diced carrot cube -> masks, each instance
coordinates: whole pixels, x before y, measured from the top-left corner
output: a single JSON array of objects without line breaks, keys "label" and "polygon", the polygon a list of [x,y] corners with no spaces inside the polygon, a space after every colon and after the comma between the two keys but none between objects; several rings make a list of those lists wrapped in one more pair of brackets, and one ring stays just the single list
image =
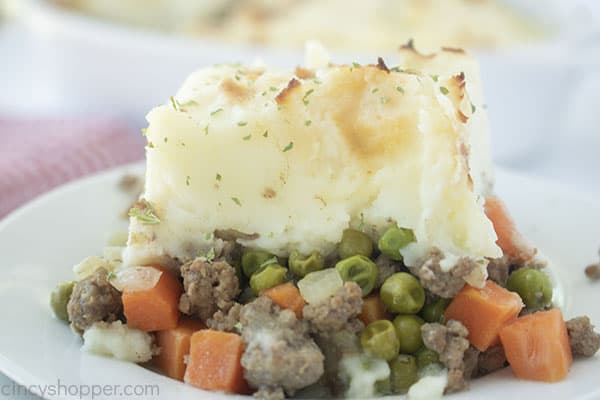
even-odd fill
[{"label": "diced carrot cube", "polygon": [[516,377],[523,379],[536,381],[553,382],[563,380],[567,375],[572,363],[572,354],[567,330],[562,313],[558,308],[543,312],[539,312],[518,318],[505,326],[500,332],[500,337],[508,361]]},{"label": "diced carrot cube", "polygon": [[208,390],[221,391],[229,393],[247,394],[250,390],[244,378],[241,360],[244,349],[244,345],[241,337],[235,334],[211,330],[200,330],[191,336],[190,353],[184,378],[185,382],[197,387]]},{"label": "diced carrot cube", "polygon": [[124,313],[127,320],[127,325],[131,328],[147,331],[155,331],[173,329],[177,327],[180,314],[178,309],[179,299],[183,289],[181,284],[176,276],[166,270],[157,267],[163,272],[155,286],[149,289],[132,291],[125,290],[122,295]]},{"label": "diced carrot cube", "polygon": [[302,318],[302,312],[305,302],[300,293],[299,289],[292,283],[289,282],[267,289],[260,294],[268,297],[276,304],[283,309],[288,309],[294,312],[299,320]]},{"label": "diced carrot cube", "polygon": [[456,320],[462,323],[469,331],[468,339],[473,346],[482,351],[499,342],[499,332],[506,323],[516,318],[524,305],[518,294],[511,292],[488,280],[482,289],[467,285],[456,295],[447,308],[444,315],[446,320]]},{"label": "diced carrot cube", "polygon": [[174,379],[183,381],[186,366],[184,362],[184,357],[190,353],[190,340],[193,333],[202,329],[206,329],[206,326],[200,321],[187,318],[180,319],[177,327],[173,329],[169,329],[156,332],[156,342],[160,350],[160,354],[153,359],[153,363],[166,375]]},{"label": "diced carrot cube", "polygon": [[513,259],[522,262],[530,261],[536,254],[537,250],[529,244],[523,236],[518,231],[504,203],[499,198],[493,197],[488,197],[485,203],[485,213],[491,221],[498,238],[497,243],[504,253]]}]

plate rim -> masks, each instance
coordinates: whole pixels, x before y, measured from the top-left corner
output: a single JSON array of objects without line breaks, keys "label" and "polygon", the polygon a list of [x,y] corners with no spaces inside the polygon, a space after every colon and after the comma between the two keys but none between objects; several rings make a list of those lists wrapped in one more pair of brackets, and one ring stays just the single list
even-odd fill
[{"label": "plate rim", "polygon": [[[58,186],[45,193],[34,198],[11,212],[0,221],[0,235],[9,226],[16,222],[23,215],[51,200],[79,187],[92,184],[98,180],[106,179],[110,176],[115,176],[128,173],[144,173],[144,161],[137,161],[96,172],[73,180]],[[560,192],[562,196],[568,199],[576,199],[580,202],[589,203],[592,207],[600,208],[600,204],[595,196],[573,190],[567,186],[558,182],[536,177],[526,173],[503,167],[495,166],[495,175],[505,175],[509,177],[535,181],[537,185],[542,185],[552,192]],[[0,371],[5,375],[15,384],[26,388],[32,393],[42,398],[59,398],[43,394],[38,385],[43,384],[35,375],[22,368],[19,364],[0,353]],[[590,392],[580,395],[579,400],[598,398],[600,394],[600,386]],[[67,398],[80,398],[69,395]],[[231,400],[237,396],[230,396]]]}]

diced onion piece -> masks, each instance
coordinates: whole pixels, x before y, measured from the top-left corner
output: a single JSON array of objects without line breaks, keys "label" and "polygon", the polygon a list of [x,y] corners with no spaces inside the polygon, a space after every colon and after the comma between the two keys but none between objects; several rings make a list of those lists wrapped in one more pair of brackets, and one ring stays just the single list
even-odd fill
[{"label": "diced onion piece", "polygon": [[134,329],[129,328],[120,321],[116,321],[111,324],[104,322],[97,322],[84,332],[83,337],[84,341],[83,350],[92,353],[116,358],[122,360],[136,363],[149,361],[155,352],[153,346],[152,337],[149,333]]},{"label": "diced onion piece", "polygon": [[306,275],[303,279],[298,282],[298,287],[302,296],[307,303],[318,303],[326,299],[336,293],[343,285],[343,281],[337,269],[333,268],[329,268],[324,270],[313,272]]},{"label": "diced onion piece", "polygon": [[81,280],[92,274],[100,268],[104,268],[109,272],[114,269],[114,265],[102,258],[97,256],[92,256],[84,259],[78,264],[73,267],[73,270],[78,280]]},{"label": "diced onion piece", "polygon": [[130,292],[148,290],[156,286],[163,272],[153,267],[148,267],[137,266],[133,267],[129,267],[115,272],[109,279],[111,284],[118,290],[122,292],[126,291]]}]

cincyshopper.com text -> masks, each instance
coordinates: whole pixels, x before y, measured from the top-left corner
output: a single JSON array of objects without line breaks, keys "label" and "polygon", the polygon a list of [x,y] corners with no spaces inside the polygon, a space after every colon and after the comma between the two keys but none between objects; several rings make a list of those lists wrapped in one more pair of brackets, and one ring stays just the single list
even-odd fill
[{"label": "cincyshopper.com text", "polygon": [[35,398],[34,392],[44,397],[92,399],[109,398],[113,397],[118,398],[140,399],[159,398],[160,394],[159,385],[153,384],[126,384],[122,385],[118,384],[65,384],[59,378],[55,384],[47,384],[23,386],[16,383],[0,385],[0,397],[9,396],[26,399],[27,398]]}]

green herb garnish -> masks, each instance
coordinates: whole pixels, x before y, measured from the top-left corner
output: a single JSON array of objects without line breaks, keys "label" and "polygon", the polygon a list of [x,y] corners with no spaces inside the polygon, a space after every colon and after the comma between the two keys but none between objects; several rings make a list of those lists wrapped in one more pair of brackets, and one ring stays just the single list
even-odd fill
[{"label": "green herb garnish", "polygon": [[375,88],[371,90],[371,94],[372,92],[373,94],[378,92],[379,90],[379,88]]},{"label": "green herb garnish", "polygon": [[361,212],[360,215],[360,219],[359,230],[362,231],[364,230],[365,223],[364,222],[364,213]]},{"label": "green herb garnish", "polygon": [[294,144],[295,143],[291,142],[289,144],[284,147],[282,151],[285,152],[290,151],[293,147]]},{"label": "green herb garnish", "polygon": [[266,138],[268,137],[268,130],[264,130],[266,131],[261,135]]},{"label": "green herb garnish", "polygon": [[143,137],[146,137],[147,135],[147,128],[142,128],[141,131]]},{"label": "green herb garnish", "polygon": [[173,96],[170,96],[171,105],[175,111],[180,111],[180,106],[179,104]]},{"label": "green herb garnish", "polygon": [[217,114],[222,111],[223,111],[223,108],[219,108],[215,110],[210,113],[210,116],[213,116]]},{"label": "green herb garnish", "polygon": [[188,100],[187,102],[181,103],[177,103],[182,111],[183,109],[183,107],[189,107],[198,106],[198,103],[194,100]]},{"label": "green herb garnish", "polygon": [[241,121],[236,124],[241,127],[248,125],[247,124],[247,122],[243,121]]},{"label": "green herb garnish", "polygon": [[221,174],[217,173],[216,174],[216,179],[217,181],[221,181],[222,177]]},{"label": "green herb garnish", "polygon": [[191,177],[188,175],[186,178],[186,185],[189,186],[191,181]]},{"label": "green herb garnish", "polygon": [[312,123],[312,121],[310,120],[306,120],[305,122],[305,126],[310,126]]},{"label": "green herb garnish", "polygon": [[308,97],[314,92],[314,89],[309,89],[305,94],[303,97],[302,102],[303,100],[304,105],[308,105],[309,103]]},{"label": "green herb garnish", "polygon": [[141,207],[137,207],[135,206],[130,209],[128,213],[128,216],[136,218],[140,223],[147,225],[154,225],[160,223],[160,220],[151,204],[147,200],[142,199],[137,203],[141,203]]},{"label": "green herb garnish", "polygon": [[199,253],[199,258],[201,258],[205,259],[206,262],[211,263],[214,261],[216,254],[215,256],[215,251],[214,247],[212,247],[205,253]]},{"label": "green herb garnish", "polygon": [[239,206],[241,206],[242,205],[240,200],[236,197],[231,197],[231,200]]},{"label": "green herb garnish", "polygon": [[448,95],[449,91],[446,87],[442,86],[440,88],[440,92],[444,95]]},{"label": "green herb garnish", "polygon": [[400,86],[397,86],[396,89],[397,91],[403,94],[405,93],[404,89]]},{"label": "green herb garnish", "polygon": [[243,140],[246,141],[250,140],[252,135],[250,134],[248,135],[243,137]]}]

